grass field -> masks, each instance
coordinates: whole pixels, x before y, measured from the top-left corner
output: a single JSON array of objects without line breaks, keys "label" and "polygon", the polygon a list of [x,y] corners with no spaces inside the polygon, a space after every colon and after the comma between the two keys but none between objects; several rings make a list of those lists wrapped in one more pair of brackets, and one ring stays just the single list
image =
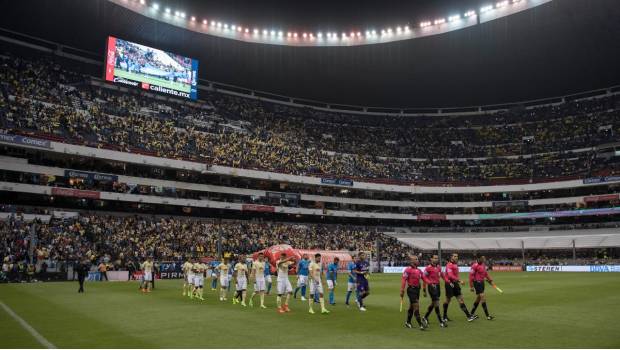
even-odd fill
[{"label": "grass field", "polygon": [[[93,347],[97,348],[136,347],[164,348],[168,347],[279,348],[285,347],[302,348],[370,348],[426,348],[439,347],[446,348],[489,347],[494,348],[537,347],[571,348],[578,347],[607,348],[620,347],[620,328],[616,322],[620,309],[620,274],[560,273],[493,273],[496,282],[505,292],[501,295],[491,289],[487,289],[489,309],[496,319],[492,321],[481,318],[468,324],[456,304],[451,305],[449,315],[453,320],[445,330],[440,328],[433,313],[430,318],[430,328],[425,332],[403,328],[405,312],[399,314],[399,275],[372,275],[370,280],[372,293],[367,299],[368,312],[362,313],[354,307],[346,308],[343,301],[346,287],[342,285],[343,275],[337,291],[337,306],[332,306],[330,315],[307,314],[307,303],[294,299],[291,304],[292,313],[282,315],[275,312],[275,296],[268,296],[266,302],[269,309],[247,308],[218,301],[215,293],[209,289],[204,302],[181,297],[181,280],[157,281],[156,290],[146,295],[138,292],[136,282],[88,282],[85,294],[77,294],[77,282],[0,285],[0,300],[56,347]],[[0,309],[0,348],[42,347],[33,337],[4,310]],[[465,287],[466,304],[471,307],[473,294]],[[429,300],[422,298],[422,308],[427,307]]]},{"label": "grass field", "polygon": [[191,85],[177,82],[172,82],[165,79],[158,78],[130,72],[122,70],[123,69],[116,68],[113,75],[136,81],[143,82],[176,90],[189,93],[191,89]]}]

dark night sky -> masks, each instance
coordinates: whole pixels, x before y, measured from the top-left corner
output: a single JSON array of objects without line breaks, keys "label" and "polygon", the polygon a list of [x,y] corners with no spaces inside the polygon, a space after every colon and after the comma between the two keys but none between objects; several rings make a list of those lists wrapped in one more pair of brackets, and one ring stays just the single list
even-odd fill
[{"label": "dark night sky", "polygon": [[[0,12],[0,26],[87,50],[103,60],[106,36],[112,35],[197,58],[201,61],[200,76],[205,79],[291,96],[343,104],[394,107],[444,107],[501,103],[554,96],[620,84],[620,0],[556,0],[531,10],[465,29],[431,37],[382,44],[351,47],[291,47],[246,43],[191,32],[146,18],[103,0],[24,0],[5,3]],[[305,30],[345,29],[352,25],[377,26],[410,23],[479,7],[488,2],[479,0],[352,1],[242,0],[161,0],[161,4],[224,21],[246,22],[258,26],[280,26]]]}]

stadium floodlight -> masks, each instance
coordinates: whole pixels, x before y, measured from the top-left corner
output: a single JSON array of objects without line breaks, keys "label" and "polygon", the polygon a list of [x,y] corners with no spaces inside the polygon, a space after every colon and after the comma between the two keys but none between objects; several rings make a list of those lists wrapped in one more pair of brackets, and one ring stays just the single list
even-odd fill
[{"label": "stadium floodlight", "polygon": [[231,30],[236,31],[236,27],[237,29],[236,25],[231,25]]},{"label": "stadium floodlight", "polygon": [[216,22],[215,21],[211,21],[211,27],[215,27],[216,26]]},{"label": "stadium floodlight", "polygon": [[434,22],[435,25],[439,25],[445,23],[445,19],[443,18],[439,18],[441,19],[436,19]]},{"label": "stadium floodlight", "polygon": [[429,21],[425,21],[420,23],[420,27],[423,28],[427,27],[431,25],[431,22]]},{"label": "stadium floodlight", "polygon": [[474,10],[471,10],[467,11],[464,15],[464,17],[468,17],[475,16],[476,14],[476,12]]},{"label": "stadium floodlight", "polygon": [[460,15],[451,15],[453,16],[449,16],[448,20],[451,22],[457,21],[461,19]]},{"label": "stadium floodlight", "polygon": [[266,36],[267,34],[268,36],[268,30],[264,29],[262,32],[262,34]]},{"label": "stadium floodlight", "polygon": [[220,28],[222,27],[222,23],[221,22],[217,22],[217,27]]},{"label": "stadium floodlight", "polygon": [[495,5],[496,8],[501,8],[506,6],[507,4],[508,6],[508,1],[506,0],[498,2]]},{"label": "stadium floodlight", "polygon": [[187,15],[183,12],[181,12],[180,16],[181,14],[181,18],[185,18],[186,16]]},{"label": "stadium floodlight", "polygon": [[512,3],[515,4],[520,2],[523,0],[512,0]]},{"label": "stadium floodlight", "polygon": [[228,24],[224,23],[223,26],[224,29],[227,30],[228,30],[229,27]]},{"label": "stadium floodlight", "polygon": [[371,33],[372,36],[376,36],[376,30],[372,30]]},{"label": "stadium floodlight", "polygon": [[205,25],[207,25],[208,21],[205,19],[203,19],[202,23]]},{"label": "stadium floodlight", "polygon": [[171,13],[171,9],[169,8],[165,8],[165,12],[166,14],[170,14]]},{"label": "stadium floodlight", "polygon": [[271,36],[275,36],[276,34],[277,33],[273,30],[271,30],[270,33]]},{"label": "stadium floodlight", "polygon": [[193,15],[190,19],[193,23],[196,19]]},{"label": "stadium floodlight", "polygon": [[296,31],[294,34],[293,32],[293,37],[296,38],[298,37],[298,33]]},{"label": "stadium floodlight", "polygon": [[153,8],[153,9],[157,11],[158,9],[159,11],[159,4],[155,3],[154,2],[152,6]]},{"label": "stadium floodlight", "polygon": [[486,5],[488,6],[484,6],[480,8],[480,13],[484,13],[493,9],[493,6],[491,5]]},{"label": "stadium floodlight", "polygon": [[322,38],[323,34],[321,32],[317,32],[317,36],[319,39]]},{"label": "stadium floodlight", "polygon": [[307,37],[307,33],[304,32],[302,35],[303,38],[306,38]]},{"label": "stadium floodlight", "polygon": [[140,4],[143,5],[145,4],[145,0],[140,0]]},{"label": "stadium floodlight", "polygon": [[240,26],[238,26],[237,29],[238,32],[241,32],[242,31],[242,27]]},{"label": "stadium floodlight", "polygon": [[391,30],[393,29],[389,28],[387,29],[387,33],[391,35],[393,31]]},{"label": "stadium floodlight", "polygon": [[179,17],[177,16],[180,16],[180,12],[179,11],[175,11],[174,15],[175,13],[175,16]]},{"label": "stadium floodlight", "polygon": [[401,35],[402,29],[399,25],[396,29],[396,31],[399,35],[400,33]]},{"label": "stadium floodlight", "polygon": [[279,38],[283,37],[283,32],[281,31],[278,32],[278,37],[281,37]]},{"label": "stadium floodlight", "polygon": [[290,38],[292,37],[292,33],[291,32],[287,32],[287,37]]}]

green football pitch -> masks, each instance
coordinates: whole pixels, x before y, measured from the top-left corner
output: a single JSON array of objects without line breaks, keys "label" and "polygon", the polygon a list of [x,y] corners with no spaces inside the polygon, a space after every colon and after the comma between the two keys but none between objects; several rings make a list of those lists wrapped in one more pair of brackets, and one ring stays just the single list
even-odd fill
[{"label": "green football pitch", "polygon": [[150,83],[148,84],[156,85],[171,89],[189,93],[191,89],[191,85],[177,82],[172,82],[168,80],[125,71],[121,69],[116,68],[113,75],[136,81]]},{"label": "green football pitch", "polygon": [[[500,294],[491,288],[487,289],[489,309],[496,319],[489,321],[482,317],[468,324],[456,303],[451,305],[449,315],[453,321],[444,329],[440,328],[434,314],[429,317],[430,327],[426,332],[402,327],[406,312],[399,313],[399,275],[373,274],[370,279],[371,294],[366,300],[368,311],[362,312],[344,306],[345,276],[339,276],[341,283],[337,288],[337,305],[331,306],[329,315],[308,315],[306,302],[291,300],[292,313],[278,314],[275,309],[275,296],[266,296],[267,309],[251,308],[218,301],[216,294],[208,288],[203,302],[181,296],[182,281],[178,280],[157,281],[156,290],[148,294],[139,293],[136,282],[87,282],[85,294],[77,294],[77,282],[14,284],[0,284],[0,301],[50,343],[62,348],[165,348],[208,347],[229,348],[428,348],[513,348],[517,347],[536,348],[542,347],[565,348],[620,348],[620,329],[616,321],[620,312],[620,273],[491,273],[505,294]],[[42,347],[32,333],[4,309],[0,308],[0,348]],[[471,307],[474,295],[464,288],[466,304]],[[422,297],[421,306],[425,309],[430,301]],[[479,307],[478,315],[484,316]]]}]

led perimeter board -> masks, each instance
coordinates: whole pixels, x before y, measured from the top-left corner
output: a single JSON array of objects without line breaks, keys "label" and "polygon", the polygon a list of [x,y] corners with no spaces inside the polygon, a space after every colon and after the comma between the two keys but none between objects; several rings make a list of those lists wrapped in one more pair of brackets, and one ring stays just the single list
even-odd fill
[{"label": "led perimeter board", "polygon": [[198,60],[124,40],[110,36],[108,37],[106,59],[105,80],[110,82],[142,88],[142,89],[195,100],[197,96],[197,84]]}]

